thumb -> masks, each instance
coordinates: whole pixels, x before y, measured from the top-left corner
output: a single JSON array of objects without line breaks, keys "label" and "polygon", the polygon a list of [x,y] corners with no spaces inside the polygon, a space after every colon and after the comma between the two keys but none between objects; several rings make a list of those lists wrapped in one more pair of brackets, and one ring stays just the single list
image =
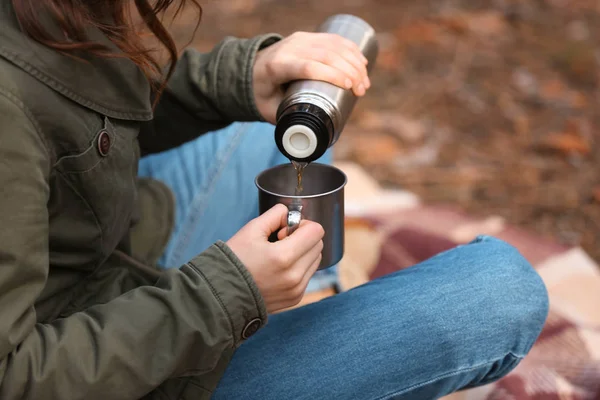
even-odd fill
[{"label": "thumb", "polygon": [[283,227],[287,224],[287,219],[288,209],[285,205],[281,204],[277,204],[258,217],[256,219],[256,224],[262,235],[267,239],[272,233],[277,231]]}]

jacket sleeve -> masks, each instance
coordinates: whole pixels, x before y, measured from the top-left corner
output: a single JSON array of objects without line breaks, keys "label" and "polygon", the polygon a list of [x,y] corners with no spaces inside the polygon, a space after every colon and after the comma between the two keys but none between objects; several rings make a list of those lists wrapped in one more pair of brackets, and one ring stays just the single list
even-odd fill
[{"label": "jacket sleeve", "polygon": [[222,128],[236,121],[264,121],[257,109],[254,98],[252,86],[252,75],[256,52],[282,39],[278,34],[266,34],[249,39],[243,39],[228,37],[223,40],[208,53],[201,53],[193,49],[187,49],[181,57],[156,107],[153,120],[144,124],[139,137],[142,155],[159,152],[178,146],[204,133]]},{"label": "jacket sleeve", "polygon": [[219,242],[181,268],[169,270],[160,275],[153,286],[138,287],[109,302],[91,307],[68,317],[45,323],[38,322],[34,304],[45,285],[49,273],[48,214],[50,158],[34,121],[19,100],[0,89],[0,225],[0,375],[0,400],[33,399],[58,400],[131,399],[140,398],[169,378],[207,372],[215,366],[224,351],[238,346],[243,340],[245,328],[263,326],[267,318],[263,301],[249,273],[224,243]]}]

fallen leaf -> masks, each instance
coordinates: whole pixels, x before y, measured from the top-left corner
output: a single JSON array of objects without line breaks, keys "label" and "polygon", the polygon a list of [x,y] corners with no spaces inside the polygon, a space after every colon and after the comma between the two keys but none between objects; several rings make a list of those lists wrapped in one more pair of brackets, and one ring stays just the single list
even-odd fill
[{"label": "fallen leaf", "polygon": [[544,101],[552,102],[562,100],[566,100],[567,95],[568,97],[567,89],[563,82],[557,79],[552,79],[554,80],[547,81],[543,83],[540,91],[540,95]]},{"label": "fallen leaf", "polygon": [[550,133],[541,143],[541,147],[545,149],[556,151],[567,154],[577,153],[583,155],[588,155],[591,150],[589,143],[581,137],[568,133]]}]

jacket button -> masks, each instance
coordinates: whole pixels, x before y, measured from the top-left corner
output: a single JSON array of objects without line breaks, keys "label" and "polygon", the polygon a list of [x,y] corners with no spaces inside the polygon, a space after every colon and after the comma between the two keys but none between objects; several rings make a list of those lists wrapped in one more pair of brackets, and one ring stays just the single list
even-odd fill
[{"label": "jacket button", "polygon": [[258,331],[262,323],[261,319],[257,318],[249,322],[244,329],[242,333],[242,337],[244,340],[247,339]]},{"label": "jacket button", "polygon": [[111,146],[111,140],[109,135],[107,131],[104,130],[100,132],[97,143],[97,147],[100,154],[100,155],[104,157],[107,156]]}]

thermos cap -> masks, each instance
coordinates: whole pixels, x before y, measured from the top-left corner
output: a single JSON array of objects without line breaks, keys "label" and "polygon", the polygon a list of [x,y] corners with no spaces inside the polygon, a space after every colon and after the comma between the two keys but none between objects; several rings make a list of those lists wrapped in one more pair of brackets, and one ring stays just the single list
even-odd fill
[{"label": "thermos cap", "polygon": [[286,152],[293,157],[300,159],[309,157],[314,153],[317,148],[318,141],[317,136],[314,131],[305,125],[298,125],[291,125],[284,133],[282,137],[282,145]]}]

